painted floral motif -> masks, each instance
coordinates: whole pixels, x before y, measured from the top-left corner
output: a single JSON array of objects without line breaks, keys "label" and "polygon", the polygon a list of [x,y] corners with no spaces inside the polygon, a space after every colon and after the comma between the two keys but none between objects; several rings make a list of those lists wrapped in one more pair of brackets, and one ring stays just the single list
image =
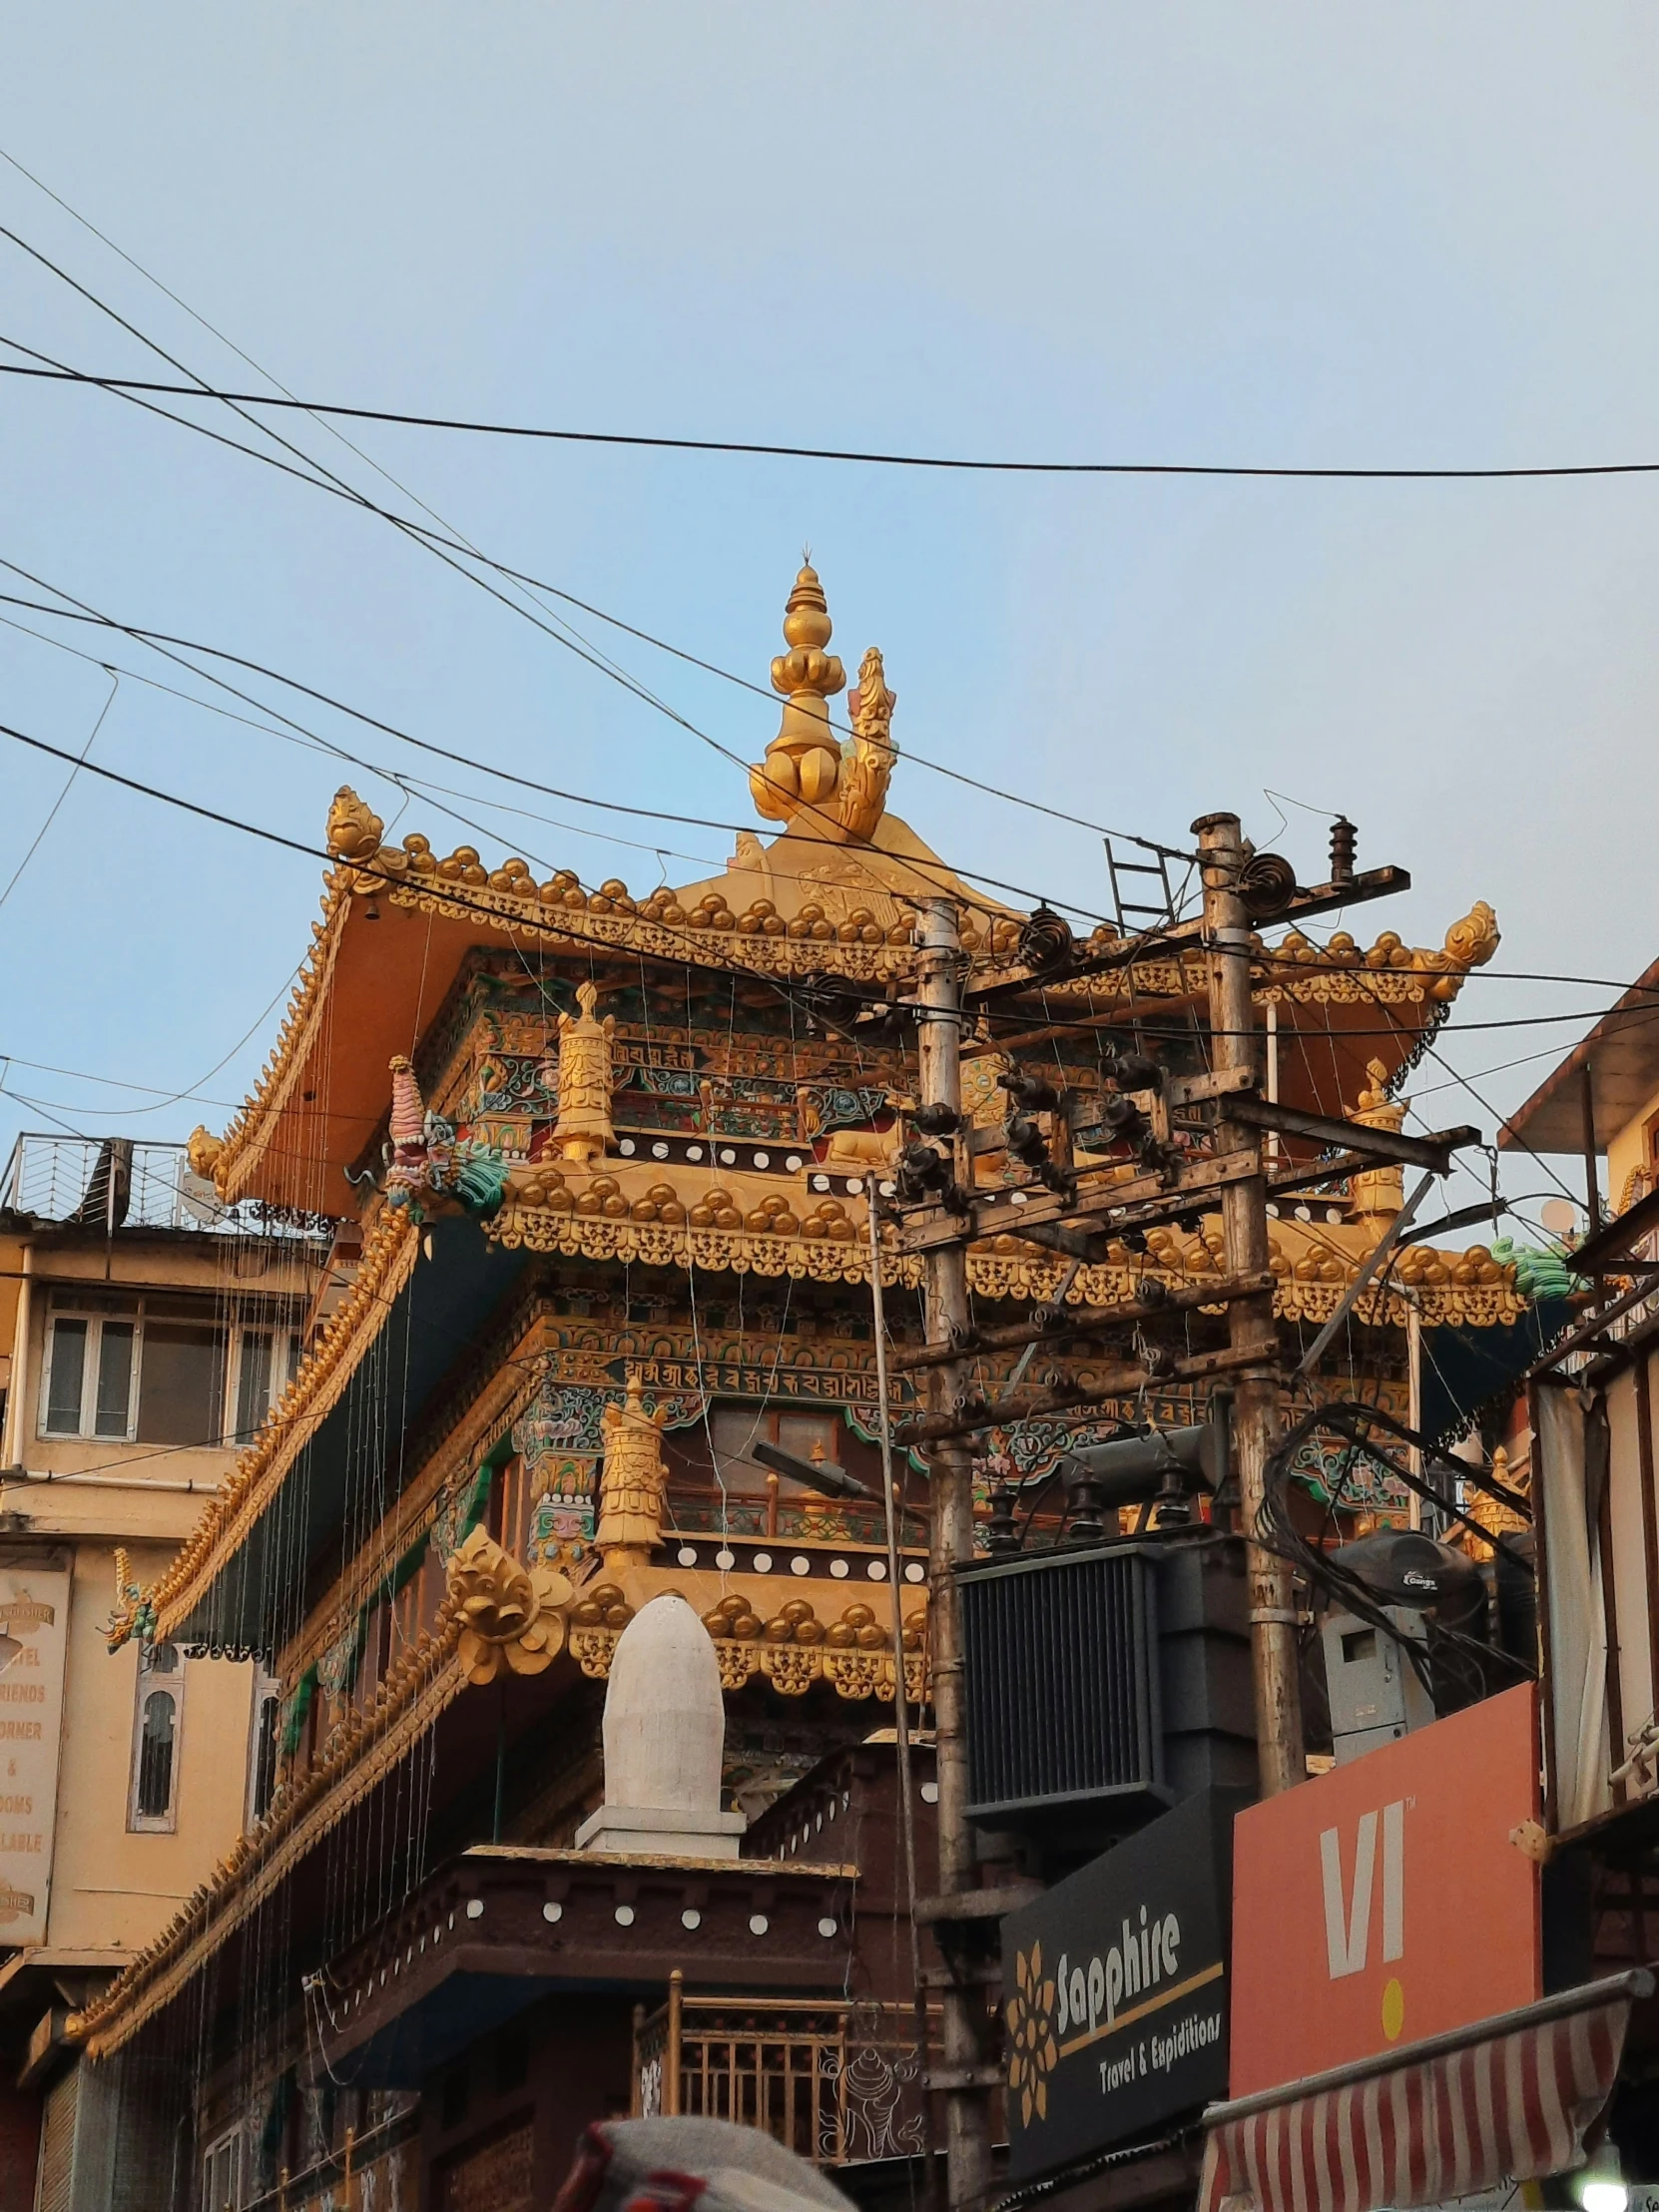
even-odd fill
[{"label": "painted floral motif", "polygon": [[1034,2117],[1047,2118],[1047,2077],[1057,2063],[1059,2053],[1052,2022],[1055,1999],[1055,1980],[1043,1975],[1041,1947],[1037,1942],[1028,1954],[1020,1951],[1016,1960],[1016,1990],[1005,2006],[1008,2041],[1008,2077],[1010,2094],[1019,2097],[1022,2124],[1028,2127]]}]

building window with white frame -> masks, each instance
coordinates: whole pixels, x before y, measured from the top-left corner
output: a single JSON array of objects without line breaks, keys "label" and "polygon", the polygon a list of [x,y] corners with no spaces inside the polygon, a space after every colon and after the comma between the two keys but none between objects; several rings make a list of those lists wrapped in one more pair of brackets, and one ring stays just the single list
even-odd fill
[{"label": "building window with white frame", "polygon": [[233,1352],[236,1381],[234,1427],[226,1441],[244,1445],[256,1436],[282,1395],[298,1360],[298,1334],[290,1329],[269,1326],[242,1326],[236,1331]]},{"label": "building window with white frame", "polygon": [[138,1676],[128,1827],[133,1832],[170,1833],[176,1831],[182,1737],[184,1666],[176,1646],[167,1642],[145,1646],[141,1652]]},{"label": "building window with white frame", "polygon": [[241,2212],[242,2202],[242,2157],[243,2139],[240,2129],[232,2129],[205,2147],[203,2170],[203,2212]]},{"label": "building window with white frame", "polygon": [[138,1411],[137,1307],[135,1302],[122,1314],[107,1312],[54,1313],[49,1320],[41,1398],[40,1432],[45,1436],[79,1436],[129,1440],[135,1432]]}]

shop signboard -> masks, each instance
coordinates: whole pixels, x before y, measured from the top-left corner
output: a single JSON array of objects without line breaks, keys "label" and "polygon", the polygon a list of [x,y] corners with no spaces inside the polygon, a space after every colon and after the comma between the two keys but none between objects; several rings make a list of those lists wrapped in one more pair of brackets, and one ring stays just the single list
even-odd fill
[{"label": "shop signboard", "polygon": [[46,1936],[63,1697],[70,1577],[63,1567],[8,1563],[0,1556],[0,1946],[41,1943]]},{"label": "shop signboard", "polygon": [[1234,1830],[1230,2095],[1237,2098],[1535,2002],[1541,1991],[1539,1869],[1526,1847],[1537,1837],[1539,1760],[1534,1687],[1526,1683],[1441,1720],[1241,1813]]},{"label": "shop signboard", "polygon": [[1004,1921],[1002,1935],[1009,2084],[1007,2101],[1011,2179],[1026,2179],[1135,2136],[1224,2095],[1227,2082],[1227,1933],[1232,1821],[1246,1794],[1212,1789],[1198,1793]]}]

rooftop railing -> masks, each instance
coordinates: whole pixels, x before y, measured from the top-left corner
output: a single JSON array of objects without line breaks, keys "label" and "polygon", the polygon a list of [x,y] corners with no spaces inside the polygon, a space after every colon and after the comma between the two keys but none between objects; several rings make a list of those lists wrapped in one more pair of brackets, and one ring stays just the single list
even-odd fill
[{"label": "rooftop railing", "polygon": [[147,1229],[242,1235],[316,1235],[321,1225],[245,1200],[228,1206],[219,1197],[213,1183],[192,1171],[185,1145],[124,1138],[99,1139],[51,1133],[25,1132],[17,1138],[0,1183],[0,1209],[52,1224],[111,1234],[120,1229]]}]

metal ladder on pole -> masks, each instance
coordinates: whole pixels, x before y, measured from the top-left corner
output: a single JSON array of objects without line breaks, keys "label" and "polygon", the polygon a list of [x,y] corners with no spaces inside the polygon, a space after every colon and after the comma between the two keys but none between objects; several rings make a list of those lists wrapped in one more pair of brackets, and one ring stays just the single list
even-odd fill
[{"label": "metal ladder on pole", "polygon": [[[1117,927],[1121,936],[1128,937],[1176,924],[1175,894],[1170,883],[1166,848],[1136,839],[1133,849],[1154,854],[1151,860],[1122,858],[1113,838],[1108,833],[1104,840]],[[1162,896],[1155,904],[1144,895],[1155,883]],[[1130,879],[1127,888],[1140,894],[1132,898],[1125,895],[1125,878]]]}]

